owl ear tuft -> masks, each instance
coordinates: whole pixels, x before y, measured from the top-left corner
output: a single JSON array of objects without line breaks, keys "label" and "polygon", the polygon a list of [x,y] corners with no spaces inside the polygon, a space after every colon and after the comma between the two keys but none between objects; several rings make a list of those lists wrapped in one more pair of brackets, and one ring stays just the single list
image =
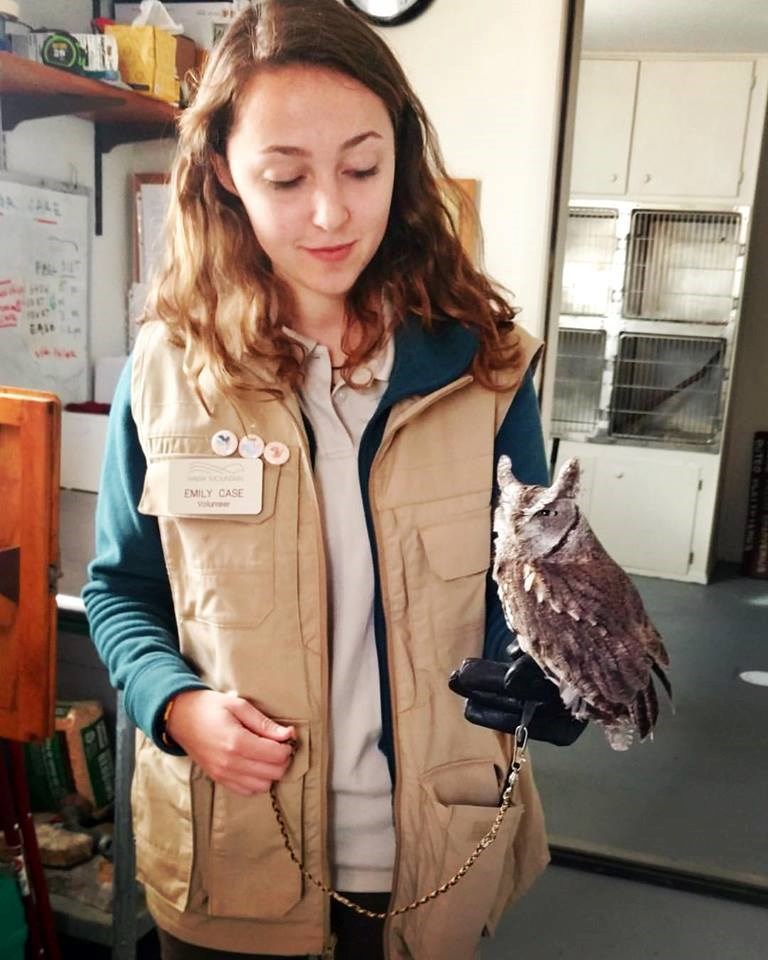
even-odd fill
[{"label": "owl ear tuft", "polygon": [[556,480],[551,489],[555,490],[558,496],[575,498],[578,493],[580,483],[581,469],[579,460],[576,458],[570,458],[561,467]]},{"label": "owl ear tuft", "polygon": [[517,481],[512,471],[511,459],[506,455],[500,455],[497,466],[497,479],[499,487],[502,491],[511,484],[516,484]]}]

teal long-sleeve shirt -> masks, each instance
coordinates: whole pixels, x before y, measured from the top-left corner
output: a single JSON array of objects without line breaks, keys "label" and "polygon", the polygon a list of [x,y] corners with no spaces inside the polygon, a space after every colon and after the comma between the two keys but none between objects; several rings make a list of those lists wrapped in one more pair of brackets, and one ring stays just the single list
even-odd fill
[{"label": "teal long-sleeve shirt", "polygon": [[[180,655],[172,598],[156,518],[138,513],[147,465],[131,411],[131,362],[127,362],[113,400],[96,515],[95,555],[83,595],[93,640],[115,687],[123,691],[125,712],[160,748],[173,751],[161,741],[163,709],[170,698],[184,690],[208,688]],[[392,405],[405,396],[425,393],[461,375],[467,368],[477,345],[473,334],[457,326],[452,337],[443,334],[439,343],[429,341],[434,335],[406,326],[397,336],[395,365],[389,387],[361,445],[361,478],[372,461]],[[500,428],[495,443],[495,459],[504,452],[512,457],[517,477],[524,483],[548,483],[548,473],[533,378],[528,373]],[[488,576],[485,657],[501,659],[511,638],[493,581]],[[385,726],[381,747],[390,756],[388,671],[384,656],[384,622],[376,583],[377,642],[382,680],[382,707]]]}]

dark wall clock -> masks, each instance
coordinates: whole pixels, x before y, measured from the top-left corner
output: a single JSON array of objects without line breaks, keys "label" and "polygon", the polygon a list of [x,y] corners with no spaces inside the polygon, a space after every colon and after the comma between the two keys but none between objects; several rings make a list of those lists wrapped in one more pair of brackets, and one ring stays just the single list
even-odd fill
[{"label": "dark wall clock", "polygon": [[391,26],[404,23],[414,18],[424,11],[433,0],[345,0],[346,4],[357,11],[370,22],[379,26]]}]

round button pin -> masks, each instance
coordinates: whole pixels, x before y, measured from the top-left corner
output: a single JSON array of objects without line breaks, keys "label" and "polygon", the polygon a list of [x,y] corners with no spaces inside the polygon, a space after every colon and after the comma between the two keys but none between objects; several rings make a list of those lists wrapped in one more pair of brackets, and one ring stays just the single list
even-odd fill
[{"label": "round button pin", "polygon": [[241,438],[238,447],[238,451],[241,457],[251,459],[256,459],[260,457],[264,451],[265,445],[264,441],[259,435],[250,433]]},{"label": "round button pin", "polygon": [[290,454],[289,448],[283,443],[279,441],[271,441],[265,446],[263,455],[266,462],[275,465],[282,465],[288,461]]},{"label": "round button pin", "polygon": [[370,386],[374,379],[374,375],[370,368],[366,366],[362,366],[354,369],[351,373],[349,378],[349,382],[354,385],[360,387],[366,387]]},{"label": "round button pin", "polygon": [[232,431],[226,430],[220,430],[215,433],[211,439],[211,447],[214,453],[219,456],[229,456],[237,450],[238,446],[238,440],[236,436]]}]

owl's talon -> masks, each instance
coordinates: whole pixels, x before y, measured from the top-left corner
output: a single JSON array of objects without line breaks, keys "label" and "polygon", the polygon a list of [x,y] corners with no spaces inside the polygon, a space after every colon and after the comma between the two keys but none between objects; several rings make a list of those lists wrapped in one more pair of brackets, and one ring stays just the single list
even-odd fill
[{"label": "owl's talon", "polygon": [[504,677],[504,686],[508,687],[511,685],[518,673],[527,667],[528,664],[533,662],[533,658],[528,654],[519,649],[515,656]]}]

